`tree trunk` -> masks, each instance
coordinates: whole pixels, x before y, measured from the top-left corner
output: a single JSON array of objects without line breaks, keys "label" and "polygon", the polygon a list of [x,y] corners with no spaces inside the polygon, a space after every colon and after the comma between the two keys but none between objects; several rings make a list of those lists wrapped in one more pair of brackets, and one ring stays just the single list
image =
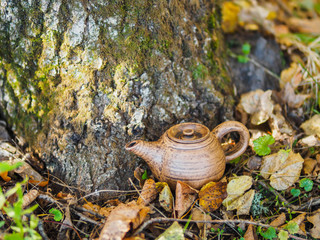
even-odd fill
[{"label": "tree trunk", "polygon": [[230,82],[223,65],[223,44],[221,40],[219,6],[218,1],[184,0],[150,0],[128,1],[74,0],[70,1],[58,0],[2,0],[0,8],[0,90],[1,110],[8,122],[17,133],[23,135],[33,148],[37,149],[50,170],[69,184],[81,187],[87,190],[102,189],[124,189],[129,187],[128,178],[133,176],[133,169],[143,161],[124,150],[125,144],[133,139],[157,140],[169,126],[182,122],[191,121],[203,123],[211,129],[220,122],[232,118],[232,109],[233,97]]}]

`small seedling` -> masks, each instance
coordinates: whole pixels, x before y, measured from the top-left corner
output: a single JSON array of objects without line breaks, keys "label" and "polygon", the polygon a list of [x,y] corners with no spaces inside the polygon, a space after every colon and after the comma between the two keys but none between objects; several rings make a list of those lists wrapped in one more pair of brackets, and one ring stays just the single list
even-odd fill
[{"label": "small seedling", "polygon": [[146,180],[148,177],[147,170],[145,170],[141,178],[143,179],[141,180]]},{"label": "small seedling", "polygon": [[49,211],[49,213],[50,213],[54,215],[54,220],[58,222],[62,220],[63,219],[63,215],[61,211],[57,209],[53,208],[52,207]]},{"label": "small seedling", "polygon": [[273,144],[275,141],[275,140],[272,135],[267,135],[260,137],[253,141],[254,147],[255,152],[260,156],[264,156],[270,154],[271,152],[271,148],[270,150],[269,145]]},{"label": "small seedling", "polygon": [[246,43],[242,45],[242,53],[244,54],[240,55],[237,56],[238,62],[243,63],[247,63],[249,59],[248,57],[249,53],[250,55],[251,47],[249,43]]},{"label": "small seedling", "polygon": [[266,239],[270,239],[270,240],[277,237],[275,228],[271,227],[269,227],[264,233],[262,230],[260,226],[259,225],[258,231],[260,235]]},{"label": "small seedling", "polygon": [[301,191],[298,189],[296,189],[294,188],[290,190],[291,194],[295,197],[298,197],[300,195]]},{"label": "small seedling", "polygon": [[280,231],[278,235],[279,240],[287,240],[289,237],[289,235],[287,231],[281,230]]},{"label": "small seedling", "polygon": [[299,225],[295,222],[291,220],[292,221],[289,221],[285,228],[286,229],[288,230],[290,234],[293,234],[298,233],[299,229]]},{"label": "small seedling", "polygon": [[304,178],[300,180],[299,185],[301,188],[305,188],[303,189],[308,192],[312,190],[313,186],[313,182],[312,180],[307,178]]}]

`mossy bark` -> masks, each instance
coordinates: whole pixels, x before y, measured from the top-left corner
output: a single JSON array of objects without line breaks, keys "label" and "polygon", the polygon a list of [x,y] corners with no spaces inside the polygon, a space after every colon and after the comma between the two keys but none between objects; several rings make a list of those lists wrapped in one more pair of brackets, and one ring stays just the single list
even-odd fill
[{"label": "mossy bark", "polygon": [[212,128],[221,121],[232,118],[232,106],[233,98],[229,79],[224,69],[223,58],[223,47],[221,43],[219,5],[218,1],[187,0],[183,1],[150,0],[132,1],[107,1],[95,0],[91,1],[37,0],[25,1],[3,0],[0,7],[0,90],[1,110],[14,130],[25,137],[33,148],[37,149],[50,170],[69,184],[76,185],[87,190],[129,188],[128,178],[133,176],[133,170],[141,161],[124,150],[124,145],[129,141],[137,138],[155,140],[171,125],[184,121],[194,121],[203,123]]}]

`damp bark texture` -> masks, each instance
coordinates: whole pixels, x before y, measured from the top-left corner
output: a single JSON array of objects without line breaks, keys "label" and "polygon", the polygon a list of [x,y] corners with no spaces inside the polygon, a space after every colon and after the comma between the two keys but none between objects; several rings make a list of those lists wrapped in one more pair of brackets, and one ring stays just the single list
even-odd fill
[{"label": "damp bark texture", "polygon": [[211,129],[220,122],[232,118],[232,109],[233,99],[230,82],[224,68],[223,55],[223,46],[221,38],[219,6],[216,1],[184,0],[185,1],[155,0],[123,1],[81,0],[36,0],[30,1],[2,0],[0,7],[0,101],[1,112],[16,133],[23,136],[32,147],[37,150],[50,171],[68,184],[90,191],[97,189],[126,189],[130,187],[129,177],[133,178],[133,169],[144,161],[123,150],[125,144],[133,139],[156,140],[172,125],[183,122],[192,121],[203,123]]}]

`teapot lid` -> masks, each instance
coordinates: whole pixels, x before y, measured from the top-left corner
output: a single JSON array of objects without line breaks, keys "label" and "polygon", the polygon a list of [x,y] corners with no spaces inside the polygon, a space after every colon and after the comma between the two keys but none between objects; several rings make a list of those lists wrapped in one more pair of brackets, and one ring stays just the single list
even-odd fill
[{"label": "teapot lid", "polygon": [[190,123],[184,123],[176,125],[170,128],[167,132],[168,137],[172,140],[176,142],[183,143],[196,143],[201,142],[205,140],[209,137],[210,132],[208,128],[205,126],[201,124],[196,123],[192,123],[188,122]]}]

